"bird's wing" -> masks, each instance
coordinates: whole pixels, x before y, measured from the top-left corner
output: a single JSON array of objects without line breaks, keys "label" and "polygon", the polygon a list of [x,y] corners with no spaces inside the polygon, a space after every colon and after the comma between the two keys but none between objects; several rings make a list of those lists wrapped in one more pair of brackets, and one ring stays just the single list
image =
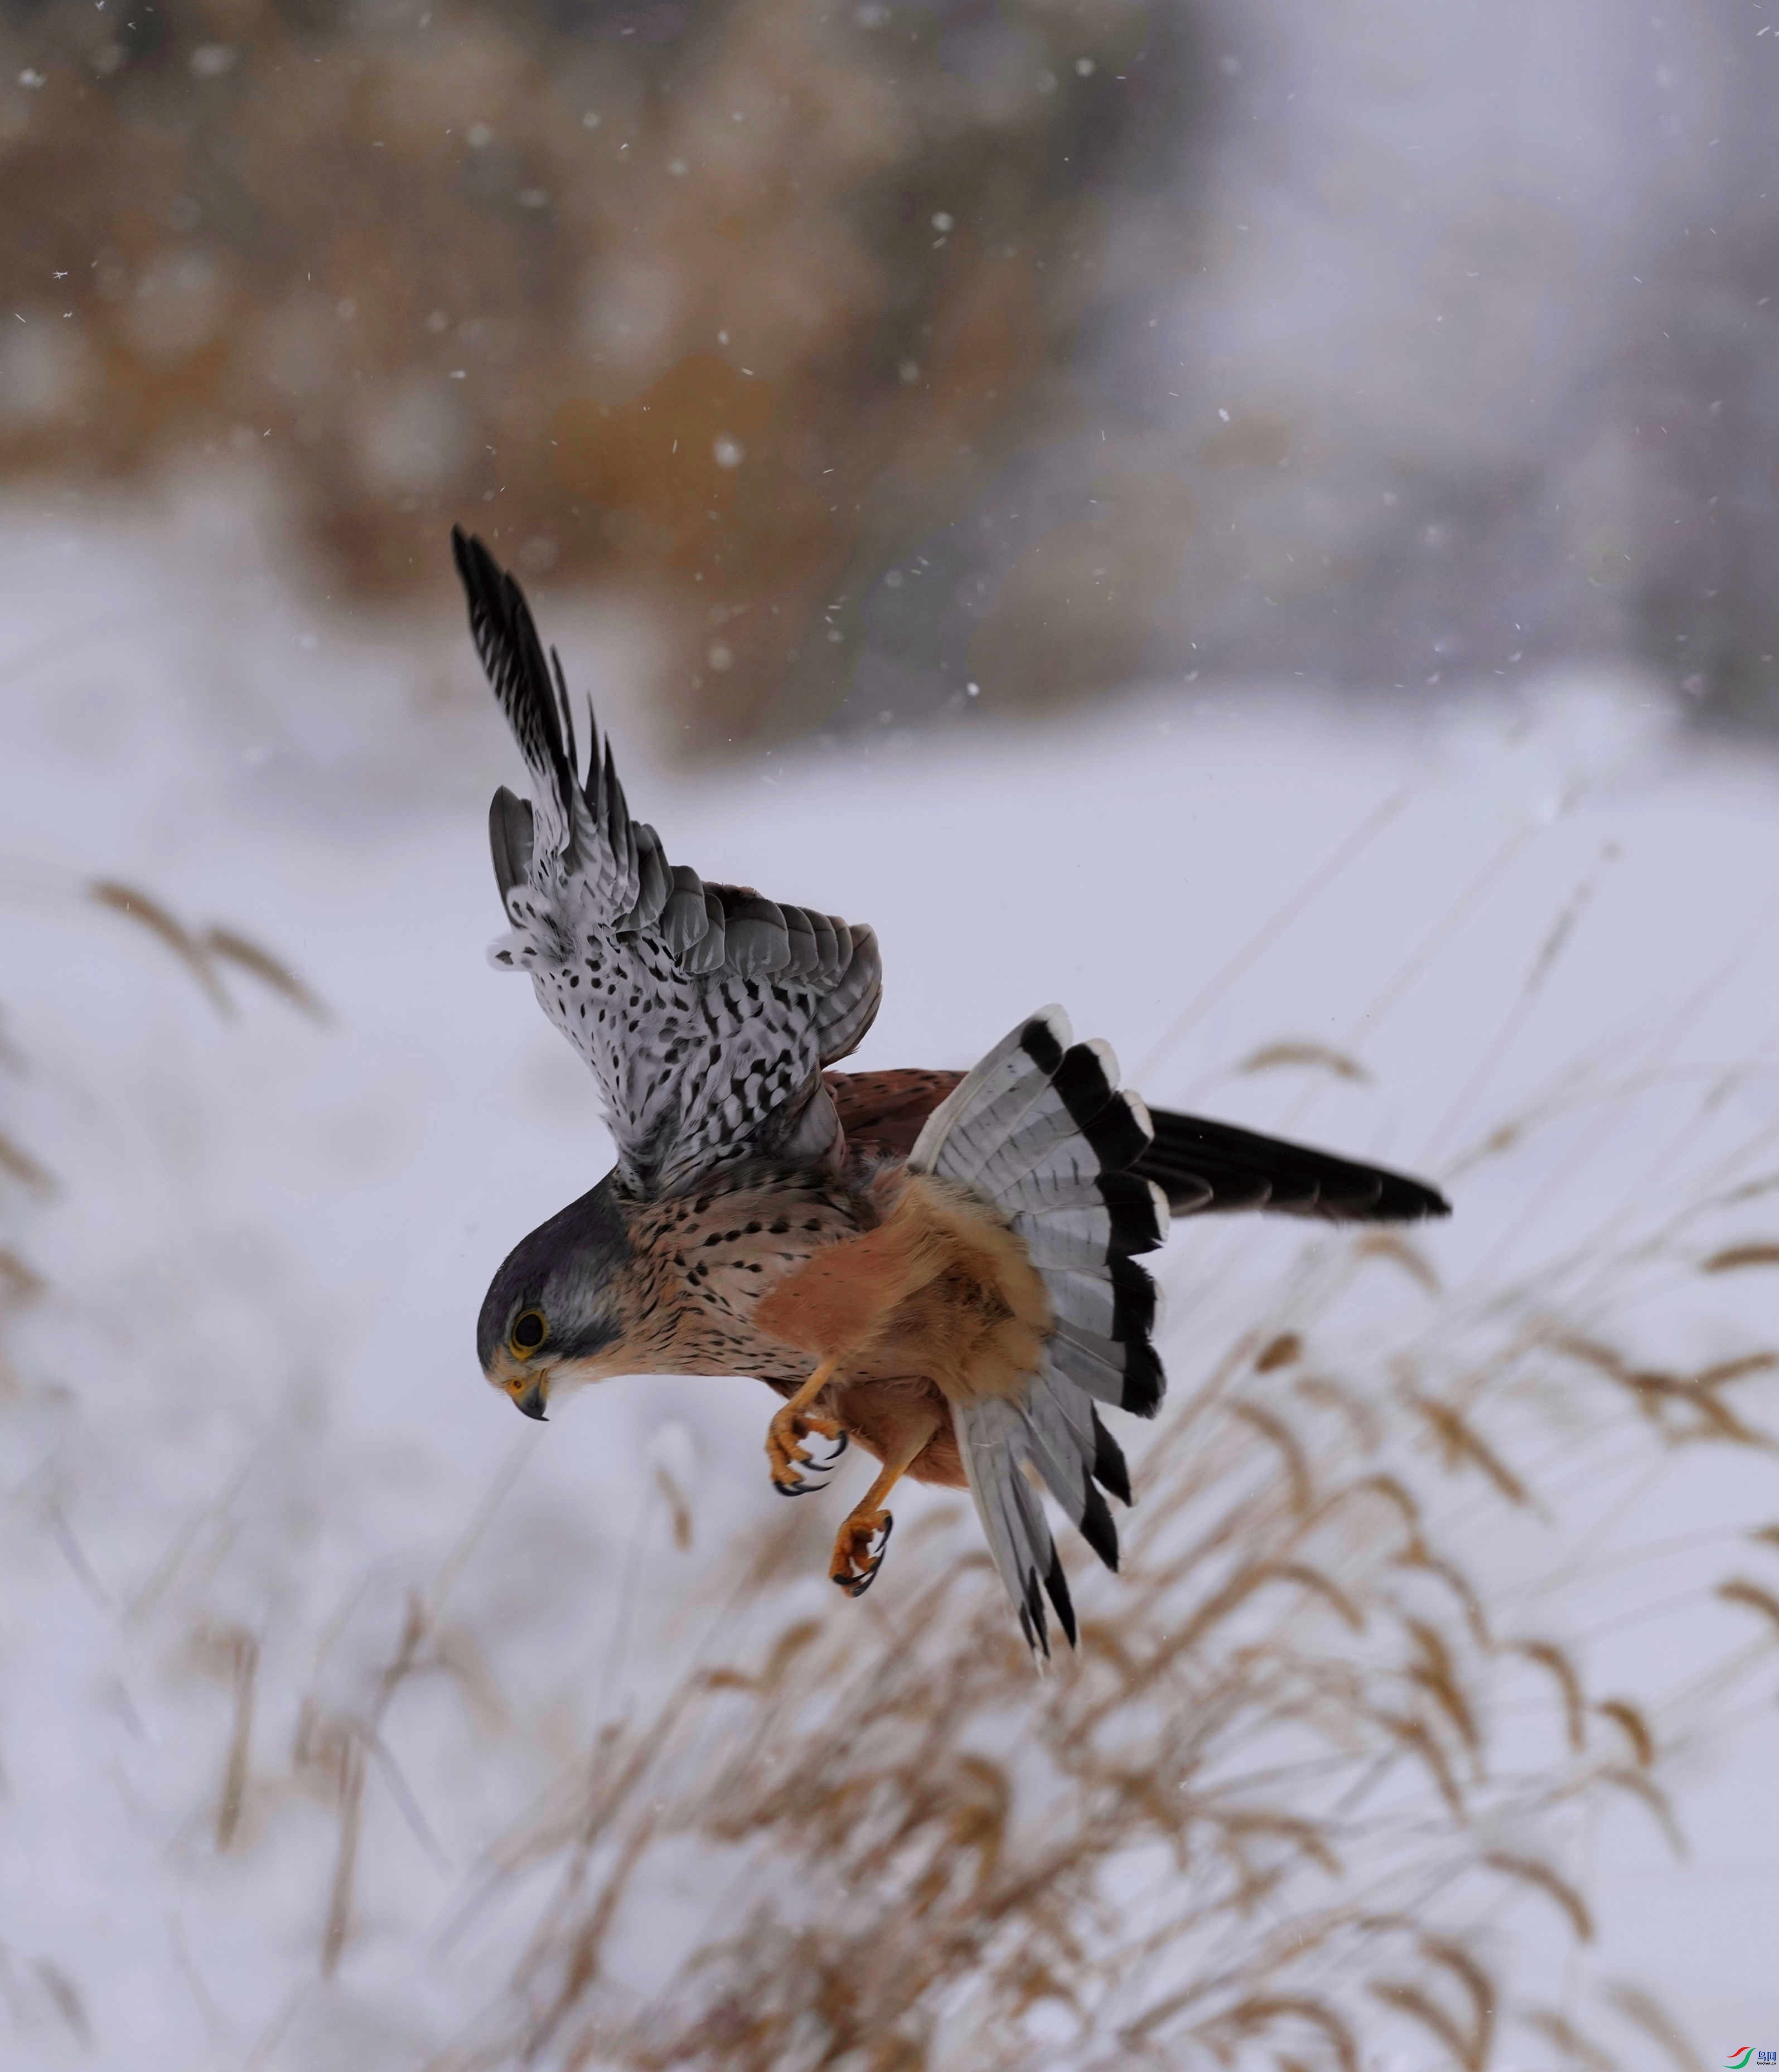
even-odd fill
[{"label": "bird's wing", "polygon": [[590,708],[587,766],[583,777],[560,661],[551,673],[522,592],[478,540],[453,529],[454,558],[467,598],[471,631],[486,672],[520,746],[532,783],[529,802],[502,787],[494,797],[489,826],[496,877],[512,930],[490,952],[497,965],[529,971],[543,1009],[586,1058],[595,1075],[627,1187],[646,1195],[682,1191],[708,1171],[752,1156],[789,1161],[822,1154],[834,1137],[833,1113],[820,1071],[855,1048],[875,1014],[882,984],[877,943],[870,928],[771,901],[746,888],[706,884],[686,865],[669,865],[654,829],[631,818],[607,742],[602,755]]},{"label": "bird's wing", "polygon": [[1102,1489],[1129,1503],[1131,1490],[1120,1449],[1097,1419],[1097,1401],[1153,1416],[1165,1391],[1162,1366],[1149,1340],[1156,1309],[1155,1285],[1135,1257],[1162,1244],[1167,1210],[1159,1189],[1135,1175],[1152,1132],[1142,1103],[1118,1085],[1117,1063],[1103,1042],[1073,1043],[1066,1017],[1054,1006],[1027,1018],[981,1061],[932,1115],[908,1160],[909,1169],[960,1184],[993,1205],[1040,1276],[1054,1318],[1038,1364],[1016,1393],[951,1399],[961,1457],[991,1553],[1035,1655],[1047,1657],[1046,1597],[1072,1645],[1077,1626],[1066,1579],[1027,1470],[1041,1480],[1108,1567],[1118,1567],[1118,1533]]},{"label": "bird's wing", "polygon": [[[1332,1221],[1392,1222],[1443,1216],[1449,1207],[1437,1190],[1415,1178],[1216,1121],[1151,1108],[1154,1140],[1130,1170],[1160,1186],[1175,1215],[1258,1211],[1315,1217]],[[929,1115],[962,1083],[962,1072],[908,1069],[868,1073],[830,1072],[826,1080],[849,1139],[856,1147],[882,1155],[907,1155]]]}]

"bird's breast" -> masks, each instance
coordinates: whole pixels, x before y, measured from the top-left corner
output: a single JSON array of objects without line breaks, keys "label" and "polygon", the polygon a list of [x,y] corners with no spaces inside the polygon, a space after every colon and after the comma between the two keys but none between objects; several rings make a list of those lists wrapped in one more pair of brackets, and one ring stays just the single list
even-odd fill
[{"label": "bird's breast", "polygon": [[794,1174],[645,1207],[633,1222],[634,1336],[647,1335],[655,1345],[661,1372],[756,1375],[775,1383],[796,1383],[809,1371],[807,1355],[761,1326],[756,1314],[763,1299],[822,1252],[857,1235],[875,1213],[863,1195],[810,1176]]},{"label": "bird's breast", "polygon": [[1052,1317],[1043,1281],[1019,1240],[991,1207],[953,1184],[925,1174],[901,1174],[887,1196],[887,1212],[874,1227],[836,1240],[785,1273],[760,1302],[753,1321],[768,1337],[836,1362],[847,1381],[919,1376],[952,1401],[1020,1392],[1037,1369]]}]

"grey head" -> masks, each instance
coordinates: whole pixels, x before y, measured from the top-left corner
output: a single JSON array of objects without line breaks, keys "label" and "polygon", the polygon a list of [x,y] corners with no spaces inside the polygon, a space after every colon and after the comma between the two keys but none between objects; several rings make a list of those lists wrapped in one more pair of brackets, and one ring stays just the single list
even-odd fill
[{"label": "grey head", "polygon": [[634,1255],[613,1174],[533,1231],[517,1245],[495,1275],[483,1302],[477,1324],[477,1352],[485,1377],[529,1416],[542,1419],[550,1393],[582,1382],[628,1371],[625,1354],[627,1270]]}]

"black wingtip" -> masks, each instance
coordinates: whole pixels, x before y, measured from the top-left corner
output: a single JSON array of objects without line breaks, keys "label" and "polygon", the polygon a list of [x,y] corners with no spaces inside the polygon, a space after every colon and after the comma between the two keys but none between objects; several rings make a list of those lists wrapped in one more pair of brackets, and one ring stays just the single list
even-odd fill
[{"label": "black wingtip", "polygon": [[1044,1589],[1055,1610],[1060,1625],[1072,1648],[1078,1645],[1075,1614],[1059,1552],[1052,1547],[1050,1567],[1044,1578]]},{"label": "black wingtip", "polygon": [[1127,1466],[1118,1444],[1100,1420],[1097,1411],[1091,1412],[1095,1439],[1095,1452],[1090,1474],[1105,1490],[1128,1507],[1133,1501]]},{"label": "black wingtip", "polygon": [[1058,1039],[1049,1020],[1041,1014],[1031,1018],[1021,1032],[1020,1041],[1023,1050],[1046,1075],[1055,1075],[1065,1054],[1065,1046]]},{"label": "black wingtip", "polygon": [[468,608],[472,636],[481,647],[477,619],[498,623],[502,617],[498,604],[499,571],[480,541],[454,524],[451,535],[453,563]]},{"label": "black wingtip", "polygon": [[453,524],[451,536],[453,560],[461,584],[473,609],[480,602],[485,606],[497,599],[504,574],[480,537]]},{"label": "black wingtip", "polygon": [[481,537],[454,525],[451,536],[454,562],[473,616],[479,610],[511,636],[521,634],[531,623],[529,606],[516,579],[496,561]]},{"label": "black wingtip", "polygon": [[1089,1471],[1084,1471],[1084,1509],[1079,1527],[1082,1536],[1106,1568],[1116,1572],[1118,1567],[1119,1551],[1116,1526],[1107,1503]]},{"label": "black wingtip", "polygon": [[1032,1570],[1027,1572],[1024,1601],[1019,1609],[1019,1623],[1027,1645],[1035,1655],[1040,1655],[1047,1663],[1052,1656],[1043,1600],[1036,1571]]},{"label": "black wingtip", "polygon": [[1160,1359],[1147,1339],[1129,1341],[1125,1348],[1123,1393],[1118,1408],[1145,1419],[1155,1417],[1165,1394],[1165,1377]]},{"label": "black wingtip", "polygon": [[1165,1242],[1166,1232],[1158,1213],[1150,1181],[1127,1171],[1101,1171],[1093,1182],[1110,1214],[1111,1224],[1108,1250],[1110,1258],[1128,1259],[1133,1255],[1156,1249]]},{"label": "black wingtip", "polygon": [[1112,1252],[1106,1260],[1114,1292],[1114,1311],[1110,1336],[1120,1342],[1151,1336],[1156,1322],[1157,1289],[1152,1276],[1135,1259]]},{"label": "black wingtip", "polygon": [[[1072,1120],[1084,1131],[1104,1112],[1118,1090],[1108,1076],[1100,1054],[1089,1042],[1072,1043],[1052,1070],[1052,1090],[1062,1101]],[[1104,1161],[1110,1167],[1116,1161]]]},{"label": "black wingtip", "polygon": [[566,710],[566,692],[552,676],[528,602],[516,578],[500,567],[481,538],[454,524],[451,530],[452,558],[465,594],[472,635],[488,676],[529,763],[546,762],[565,809],[569,805],[575,779],[572,753],[573,722]]}]

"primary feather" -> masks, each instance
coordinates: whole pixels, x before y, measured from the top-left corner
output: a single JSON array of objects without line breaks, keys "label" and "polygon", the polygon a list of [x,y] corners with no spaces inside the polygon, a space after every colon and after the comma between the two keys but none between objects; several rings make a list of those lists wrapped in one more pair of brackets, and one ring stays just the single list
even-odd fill
[{"label": "primary feather", "polygon": [[1036,1475],[1108,1567],[1118,1565],[1118,1534],[1102,1490],[1130,1502],[1129,1478],[1118,1445],[1098,1420],[1096,1403],[1152,1417],[1163,1397],[1165,1377],[1150,1339],[1155,1317],[1155,1286],[1135,1256],[1161,1244],[1170,1216],[1251,1207],[1343,1220],[1394,1220],[1445,1214],[1443,1198],[1420,1181],[1212,1121],[1150,1110],[1118,1082],[1115,1059],[1103,1042],[1073,1043],[1061,1010],[1051,1007],[1019,1026],[967,1074],[834,1075],[830,1079],[843,1124],[863,1144],[897,1139],[925,1112],[908,1166],[968,1186],[995,1206],[1042,1277],[1052,1316],[1040,1366],[1021,1394],[953,1404],[962,1463],[995,1560],[1034,1652],[1048,1655],[1045,1598],[1071,1640],[1075,1622],[1065,1574],[1028,1475]]},{"label": "primary feather", "polygon": [[541,1004],[591,1066],[616,1143],[624,1186],[639,1195],[681,1192],[712,1170],[751,1157],[809,1162],[836,1146],[839,1133],[821,1069],[850,1053],[871,1026],[882,989],[877,942],[871,929],[771,901],[748,888],[706,883],[686,865],[669,865],[654,828],[631,817],[607,741],[602,749],[590,709],[584,775],[561,664],[549,666],[524,595],[477,539],[453,530],[453,549],[477,649],[532,780],[529,803],[502,788],[490,810],[491,846],[497,886],[512,928],[490,952],[498,965],[529,971]]},{"label": "primary feather", "polygon": [[1130,1170],[1151,1147],[1154,1129],[1140,1100],[1118,1087],[1116,1061],[1103,1042],[1073,1043],[1062,1010],[1050,1007],[1015,1028],[933,1111],[907,1159],[909,1169],[967,1186],[995,1206],[1043,1281],[1054,1320],[1039,1365],[1019,1394],[953,1401],[962,1462],[992,1555],[1034,1653],[1049,1654],[1044,1599],[1073,1644],[1075,1618],[1062,1565],[1027,1471],[1036,1474],[1109,1568],[1118,1564],[1117,1531],[1102,1489],[1129,1503],[1130,1486],[1120,1450],[1097,1420],[1095,1400],[1152,1416],[1165,1387],[1159,1362],[1148,1341],[1155,1314],[1155,1285],[1132,1256],[1163,1242],[1168,1206],[1159,1189]]}]

